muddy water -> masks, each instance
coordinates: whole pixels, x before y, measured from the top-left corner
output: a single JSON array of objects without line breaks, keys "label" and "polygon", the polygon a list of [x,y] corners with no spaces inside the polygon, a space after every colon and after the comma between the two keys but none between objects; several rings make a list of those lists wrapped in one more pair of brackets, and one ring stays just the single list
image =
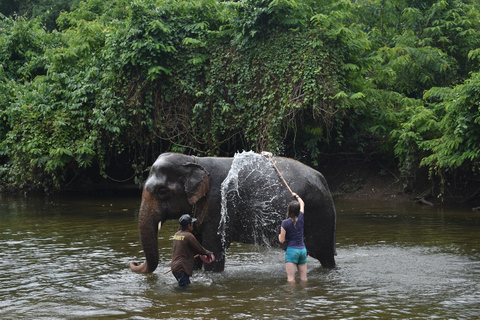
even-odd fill
[{"label": "muddy water", "polygon": [[187,291],[177,290],[173,275],[162,273],[168,270],[172,244],[169,238],[176,230],[176,222],[167,222],[160,235],[160,266],[152,275],[133,274],[127,266],[130,261],[142,261],[143,257],[137,234],[137,216],[140,199],[136,196],[51,198],[0,196],[0,318],[5,319],[311,319],[480,319],[480,215],[467,208],[429,208],[415,205],[395,206],[383,203],[336,201],[338,214],[337,257],[338,268],[326,270],[310,258],[308,265],[308,284],[286,284],[282,251],[234,243],[227,253],[226,271],[219,274],[196,272],[192,278],[192,284]]}]

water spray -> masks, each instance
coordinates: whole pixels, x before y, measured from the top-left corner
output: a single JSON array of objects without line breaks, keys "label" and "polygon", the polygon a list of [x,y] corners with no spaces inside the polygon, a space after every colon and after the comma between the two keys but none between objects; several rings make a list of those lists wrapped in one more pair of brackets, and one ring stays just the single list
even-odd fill
[{"label": "water spray", "polygon": [[[229,235],[234,229],[233,223],[228,222],[232,216],[237,222],[243,219],[242,225],[243,231],[251,235],[253,243],[270,246],[276,238],[276,231],[274,231],[282,217],[279,213],[287,203],[283,204],[285,200],[284,194],[285,188],[284,182],[279,179],[279,173],[275,171],[267,155],[251,151],[245,152],[235,154],[231,167],[227,176],[221,184],[221,217],[218,228],[218,233],[221,237],[223,249],[226,250],[230,241]],[[264,185],[261,192],[252,192],[251,186],[260,184]],[[245,220],[245,214],[249,217]]]}]

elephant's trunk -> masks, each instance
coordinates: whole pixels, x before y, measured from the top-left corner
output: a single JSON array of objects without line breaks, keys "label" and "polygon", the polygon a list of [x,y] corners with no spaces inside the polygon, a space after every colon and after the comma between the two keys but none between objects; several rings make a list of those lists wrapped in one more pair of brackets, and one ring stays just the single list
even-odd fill
[{"label": "elephant's trunk", "polygon": [[140,239],[146,259],[143,263],[139,265],[135,262],[130,263],[131,270],[138,273],[151,273],[157,268],[159,260],[158,245],[158,226],[161,221],[158,214],[152,211],[158,211],[159,209],[158,203],[155,198],[150,195],[150,193],[144,190],[142,197],[142,201],[139,213],[139,229]]}]

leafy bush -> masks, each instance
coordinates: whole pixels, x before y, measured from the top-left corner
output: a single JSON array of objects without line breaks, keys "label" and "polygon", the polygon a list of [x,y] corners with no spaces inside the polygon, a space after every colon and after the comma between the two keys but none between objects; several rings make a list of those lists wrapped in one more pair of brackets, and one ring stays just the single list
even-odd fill
[{"label": "leafy bush", "polygon": [[223,1],[211,0],[153,0],[131,1],[89,0],[71,4],[71,11],[61,13],[53,28],[45,27],[45,15],[32,19],[12,15],[0,18],[0,175],[4,184],[54,190],[80,179],[99,175],[105,178],[133,177],[141,184],[145,172],[160,152],[171,151],[222,156],[244,149],[265,150],[298,158],[317,166],[327,153],[356,155],[368,160],[379,159],[408,177],[415,175],[421,165],[448,180],[448,172],[478,172],[478,130],[479,4],[472,1],[412,1],[364,0],[360,1],[264,0]]}]

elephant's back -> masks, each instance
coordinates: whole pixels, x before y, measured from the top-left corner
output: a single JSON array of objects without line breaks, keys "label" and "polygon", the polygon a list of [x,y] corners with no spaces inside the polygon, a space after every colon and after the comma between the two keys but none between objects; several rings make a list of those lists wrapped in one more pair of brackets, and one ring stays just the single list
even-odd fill
[{"label": "elephant's back", "polygon": [[313,188],[324,194],[330,194],[330,192],[327,181],[321,172],[297,160],[283,157],[274,157],[273,159],[275,164],[287,183],[294,192],[300,193],[306,189]]}]

